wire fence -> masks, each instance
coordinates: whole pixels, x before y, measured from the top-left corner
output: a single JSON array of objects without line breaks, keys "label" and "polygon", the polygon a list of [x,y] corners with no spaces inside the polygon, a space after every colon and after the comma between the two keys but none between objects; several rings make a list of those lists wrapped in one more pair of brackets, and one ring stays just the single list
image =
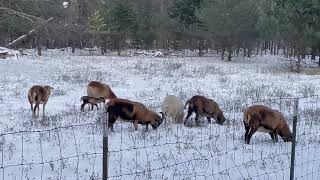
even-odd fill
[{"label": "wire fence", "polygon": [[[157,130],[145,131],[143,126],[139,126],[138,132],[133,130],[132,124],[119,121],[114,125],[115,133],[104,133],[104,127],[105,123],[99,122],[56,127],[49,129],[29,131],[7,132],[0,135],[0,142],[1,159],[0,176],[3,180],[8,179],[290,179],[290,170],[294,169],[294,179],[320,179],[320,159],[318,155],[320,151],[320,105],[318,96],[317,97],[299,98],[299,105],[297,109],[296,140],[294,152],[295,156],[293,167],[291,163],[293,143],[285,143],[281,140],[277,143],[273,143],[268,133],[255,133],[251,140],[250,146],[244,143],[243,113],[237,107],[231,106],[226,113],[229,121],[222,126],[213,122],[209,124],[203,120],[202,125],[195,127],[185,127],[180,124],[172,124],[160,126]],[[278,110],[283,113],[291,129],[293,128],[295,105],[295,98],[276,98],[250,102],[241,106],[241,110],[253,104],[263,104]],[[107,146],[103,146],[103,136],[107,137]],[[107,164],[103,163],[103,158],[107,158]],[[108,173],[103,175],[103,171]]]}]

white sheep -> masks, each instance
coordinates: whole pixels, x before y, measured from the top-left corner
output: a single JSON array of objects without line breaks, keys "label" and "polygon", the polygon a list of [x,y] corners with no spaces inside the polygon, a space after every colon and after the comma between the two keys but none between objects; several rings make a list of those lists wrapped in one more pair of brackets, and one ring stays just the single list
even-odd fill
[{"label": "white sheep", "polygon": [[181,123],[183,122],[184,114],[184,106],[183,102],[180,99],[173,95],[168,95],[164,100],[162,106],[162,111],[164,114],[166,124],[167,122],[167,118],[173,119],[172,120],[172,122],[175,123]]}]

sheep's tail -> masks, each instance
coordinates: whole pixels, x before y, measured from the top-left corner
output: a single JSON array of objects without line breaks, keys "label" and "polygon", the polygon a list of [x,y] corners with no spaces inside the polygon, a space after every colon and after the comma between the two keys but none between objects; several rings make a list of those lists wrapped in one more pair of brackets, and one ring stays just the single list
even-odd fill
[{"label": "sheep's tail", "polygon": [[249,124],[252,118],[250,114],[246,112],[244,115],[244,119],[243,119],[246,124]]},{"label": "sheep's tail", "polygon": [[82,96],[80,100],[81,101],[83,101],[86,97],[87,96]]},{"label": "sheep's tail", "polygon": [[188,100],[187,100],[185,104],[184,108],[185,110],[187,106],[190,102],[190,99]]},{"label": "sheep's tail", "polygon": [[40,100],[37,93],[32,91],[33,92],[29,92],[28,95],[28,99],[31,105],[32,102],[33,103],[38,103],[39,99]]}]

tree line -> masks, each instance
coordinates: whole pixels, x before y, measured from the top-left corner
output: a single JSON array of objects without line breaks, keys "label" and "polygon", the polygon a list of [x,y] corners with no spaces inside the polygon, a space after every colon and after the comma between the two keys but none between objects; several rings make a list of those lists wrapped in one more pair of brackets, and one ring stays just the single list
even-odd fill
[{"label": "tree line", "polygon": [[[305,58],[309,54],[313,60],[319,54],[320,44],[320,0],[188,0],[53,0],[47,1],[25,0],[0,0],[0,6],[40,18],[45,20],[53,16],[53,21],[39,29],[17,46],[34,47],[41,45],[49,48],[66,47],[82,48],[95,46],[100,47],[102,54],[108,50],[120,50],[124,48],[157,49],[188,49],[198,50],[200,55],[204,54],[208,49],[215,50],[220,53],[222,58],[227,54],[227,60],[231,60],[232,56],[241,54],[249,57],[253,54],[263,54],[267,50],[273,54],[279,54],[279,51],[287,57]],[[0,42],[3,46],[37,26],[42,22],[17,15],[0,9]]]}]

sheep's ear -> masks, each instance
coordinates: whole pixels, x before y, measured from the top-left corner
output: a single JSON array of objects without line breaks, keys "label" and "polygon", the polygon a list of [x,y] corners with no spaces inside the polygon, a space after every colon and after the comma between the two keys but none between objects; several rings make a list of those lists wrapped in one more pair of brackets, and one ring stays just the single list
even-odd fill
[{"label": "sheep's ear", "polygon": [[105,99],[105,104],[107,104],[110,100],[111,99]]}]

